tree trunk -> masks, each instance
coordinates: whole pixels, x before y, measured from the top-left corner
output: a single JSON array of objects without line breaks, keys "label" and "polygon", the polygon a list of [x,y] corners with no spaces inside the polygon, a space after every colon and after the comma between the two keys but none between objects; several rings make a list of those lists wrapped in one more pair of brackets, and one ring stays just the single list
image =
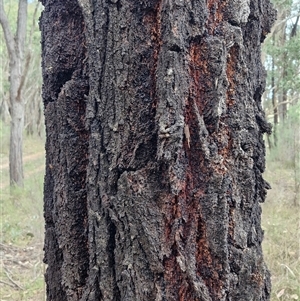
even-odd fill
[{"label": "tree trunk", "polygon": [[[272,72],[271,77],[272,93],[272,98],[273,116],[273,131],[274,145],[276,148],[278,139],[277,136],[278,116],[278,105],[276,99],[276,90],[278,90],[278,89],[275,85],[275,61],[274,63],[275,58],[273,54],[272,59]],[[275,35],[273,32],[272,41],[272,45],[275,46]]]},{"label": "tree trunk", "polygon": [[25,105],[23,97],[22,89],[20,89],[22,72],[22,58],[19,51],[15,51],[15,53],[11,59],[10,66],[10,114],[11,118],[10,137],[9,166],[10,165],[9,172],[10,170],[10,185],[12,186],[16,185],[21,187],[23,184],[23,137],[24,121]]},{"label": "tree trunk", "polygon": [[46,226],[45,249],[47,300],[115,301],[152,300],[270,300],[270,276],[263,260],[261,245],[263,234],[260,225],[261,208],[259,203],[264,201],[268,185],[263,179],[265,149],[262,134],[271,131],[261,107],[261,96],[264,90],[265,76],[260,60],[260,45],[274,20],[275,14],[268,1],[235,2],[211,1],[120,0],[74,1],[43,0],[44,10],[41,20],[43,55],[43,66],[47,161],[45,183],[45,212]]},{"label": "tree trunk", "polygon": [[10,185],[23,186],[23,162],[22,158],[23,148],[23,137],[24,121],[25,105],[22,91],[25,79],[24,68],[23,64],[24,59],[27,19],[27,0],[19,0],[18,11],[17,28],[15,36],[13,37],[9,24],[6,14],[5,15],[3,0],[0,0],[0,23],[4,33],[6,45],[8,51],[9,57],[10,85],[10,100],[9,109],[11,118],[10,141],[9,157],[10,175]]},{"label": "tree trunk", "polygon": [[10,185],[12,186],[16,185],[22,188],[23,184],[23,140],[24,118],[24,112],[25,108],[23,100],[19,100],[13,99],[15,100],[11,100],[10,113],[11,117],[10,138],[9,164],[10,178]]}]

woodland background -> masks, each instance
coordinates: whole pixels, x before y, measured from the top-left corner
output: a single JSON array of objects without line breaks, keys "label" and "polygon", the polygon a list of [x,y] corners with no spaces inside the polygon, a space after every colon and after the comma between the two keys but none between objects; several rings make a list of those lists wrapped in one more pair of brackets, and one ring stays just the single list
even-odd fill
[{"label": "woodland background", "polygon": [[[272,275],[273,291],[271,300],[300,300],[300,129],[300,31],[300,0],[272,0],[278,11],[277,21],[263,46],[262,57],[267,73],[266,90],[263,97],[263,104],[268,120],[273,126],[273,133],[265,136],[267,156],[267,165],[265,177],[272,187],[263,205],[262,226],[265,232],[265,238],[263,244],[265,259]],[[9,152],[10,114],[9,87],[10,83],[8,54],[2,29],[0,29],[0,183],[1,187],[0,202],[0,232],[0,300],[44,300],[45,290],[43,275],[45,268],[42,261],[43,255],[43,235],[44,231],[43,208],[44,146],[45,138],[42,100],[41,95],[42,80],[41,76],[40,39],[38,20],[42,7],[36,0],[28,1],[27,36],[25,50],[28,61],[24,85],[25,115],[23,157],[24,173],[24,187],[9,187]],[[17,22],[18,0],[3,0],[10,24],[11,30],[15,32]]]}]

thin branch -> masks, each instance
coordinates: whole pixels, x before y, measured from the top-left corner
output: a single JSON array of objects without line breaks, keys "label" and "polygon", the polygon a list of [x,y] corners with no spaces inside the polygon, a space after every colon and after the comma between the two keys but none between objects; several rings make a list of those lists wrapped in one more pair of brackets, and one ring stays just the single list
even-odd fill
[{"label": "thin branch", "polygon": [[25,44],[26,35],[27,27],[27,0],[19,0],[18,17],[17,22],[17,26],[16,37],[18,48],[19,54],[21,58],[24,54]]},{"label": "thin branch", "polygon": [[15,43],[13,35],[10,28],[7,16],[4,10],[4,7],[3,0],[0,0],[0,23],[2,27],[3,30],[6,43],[6,45],[10,59],[13,59],[16,55]]},{"label": "thin branch", "polygon": [[16,100],[18,100],[19,101],[21,96],[21,92],[23,88],[25,82],[29,67],[30,60],[31,56],[30,52],[28,52],[26,58],[25,67],[24,65],[23,71],[20,82],[19,88],[18,88]]},{"label": "thin branch", "polygon": [[276,21],[272,28],[270,33],[266,38],[264,41],[264,43],[266,43],[268,39],[269,40],[273,35],[273,34],[277,33],[279,29],[277,28],[281,25],[289,20],[291,20],[292,19],[300,16],[300,13],[297,13],[297,14],[289,16],[285,18],[284,19],[277,22]]},{"label": "thin branch", "polygon": [[290,100],[285,100],[287,101],[283,101],[278,103],[277,104],[274,108],[277,108],[284,104],[290,104],[293,102]]},{"label": "thin branch", "polygon": [[9,274],[10,273],[9,270],[5,267],[4,266],[4,271],[7,277],[10,281],[10,282],[14,284],[15,287],[21,290],[24,290],[24,288],[20,286],[20,285],[15,282]]},{"label": "thin branch", "polygon": [[[277,115],[278,117],[279,113],[279,112],[274,113],[274,111],[273,113],[274,109],[278,109],[279,106],[285,104],[292,104],[293,106],[293,100],[297,99],[295,98],[292,99],[292,100],[281,102],[279,103],[275,106],[271,108],[267,108],[265,109],[267,113],[268,117],[276,116]],[[269,111],[272,111],[272,114],[268,114]]]},{"label": "thin branch", "polygon": [[10,283],[6,282],[2,280],[0,280],[0,283],[4,284],[13,288],[15,288],[15,285],[13,285]]}]

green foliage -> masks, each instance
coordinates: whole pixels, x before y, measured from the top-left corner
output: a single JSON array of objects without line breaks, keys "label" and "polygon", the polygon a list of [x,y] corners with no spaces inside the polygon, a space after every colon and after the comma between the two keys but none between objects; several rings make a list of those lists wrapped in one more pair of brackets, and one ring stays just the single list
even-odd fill
[{"label": "green foliage", "polygon": [[280,161],[285,167],[290,168],[299,168],[299,157],[300,147],[299,143],[300,115],[300,103],[296,104],[289,109],[287,117],[285,121],[277,125],[275,130],[278,134],[277,140],[277,144],[275,147],[274,139],[272,136],[271,139],[273,147],[269,151],[269,159],[273,161]]},{"label": "green foliage", "polygon": [[286,111],[288,106],[292,105],[298,102],[298,92],[300,88],[300,58],[299,54],[300,44],[300,36],[299,32],[300,28],[300,20],[298,16],[300,9],[300,0],[294,0],[284,1],[274,0],[273,2],[278,12],[277,22],[273,26],[272,32],[268,37],[263,46],[263,50],[264,64],[267,71],[267,81],[264,101],[264,105],[269,116],[273,118],[276,124],[274,113],[275,114],[274,109],[278,109],[277,117],[279,122],[283,120],[285,115],[282,111]]},{"label": "green foliage", "polygon": [[268,137],[269,153],[269,159],[274,162],[280,162],[284,168],[290,168],[293,174],[294,204],[299,203],[300,181],[300,168],[299,159],[300,147],[299,142],[300,138],[299,134],[300,124],[300,104],[299,100],[300,82],[300,58],[299,54],[300,44],[300,19],[299,15],[300,11],[300,0],[273,0],[274,4],[278,11],[278,18],[269,37],[263,47],[263,54],[265,66],[268,76],[267,75],[266,91],[264,95],[264,105],[268,118],[273,124],[273,135]]},{"label": "green foliage", "polygon": [[272,275],[272,295],[271,300],[300,300],[300,289],[299,226],[299,218],[300,166],[299,162],[300,146],[300,104],[299,100],[300,80],[300,58],[299,54],[300,44],[300,20],[296,19],[300,11],[300,0],[274,0],[273,2],[278,11],[278,19],[273,28],[273,32],[269,36],[263,47],[265,62],[265,67],[268,72],[264,104],[269,119],[273,124],[273,135],[268,137],[269,145],[267,156],[267,168],[265,176],[267,181],[271,184],[272,189],[268,194],[267,200],[263,206],[262,226],[265,231],[265,238],[263,245],[265,259]]}]

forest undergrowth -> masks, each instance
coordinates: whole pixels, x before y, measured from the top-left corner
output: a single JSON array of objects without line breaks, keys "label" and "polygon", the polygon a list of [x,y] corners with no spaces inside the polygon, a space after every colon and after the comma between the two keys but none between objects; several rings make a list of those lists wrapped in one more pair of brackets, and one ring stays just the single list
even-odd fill
[{"label": "forest undergrowth", "polygon": [[295,199],[300,196],[295,196],[294,175],[294,169],[285,167],[282,162],[272,161],[268,157],[265,175],[266,180],[271,184],[272,189],[268,191],[267,199],[262,206],[262,227],[264,231],[264,236],[263,247],[265,260],[268,267],[271,272],[272,286],[272,301],[279,300],[300,300],[300,209],[299,204],[295,203]]},{"label": "forest undergrowth", "polygon": [[0,126],[0,183],[1,187],[0,202],[0,229],[1,233],[0,246],[0,301],[17,301],[21,300],[32,301],[43,301],[45,293],[44,283],[43,244],[44,229],[43,224],[43,184],[45,156],[43,139],[39,137],[25,137],[24,146],[24,189],[18,188],[10,189],[9,184],[9,164],[8,160],[9,138],[9,128],[2,123]]}]

